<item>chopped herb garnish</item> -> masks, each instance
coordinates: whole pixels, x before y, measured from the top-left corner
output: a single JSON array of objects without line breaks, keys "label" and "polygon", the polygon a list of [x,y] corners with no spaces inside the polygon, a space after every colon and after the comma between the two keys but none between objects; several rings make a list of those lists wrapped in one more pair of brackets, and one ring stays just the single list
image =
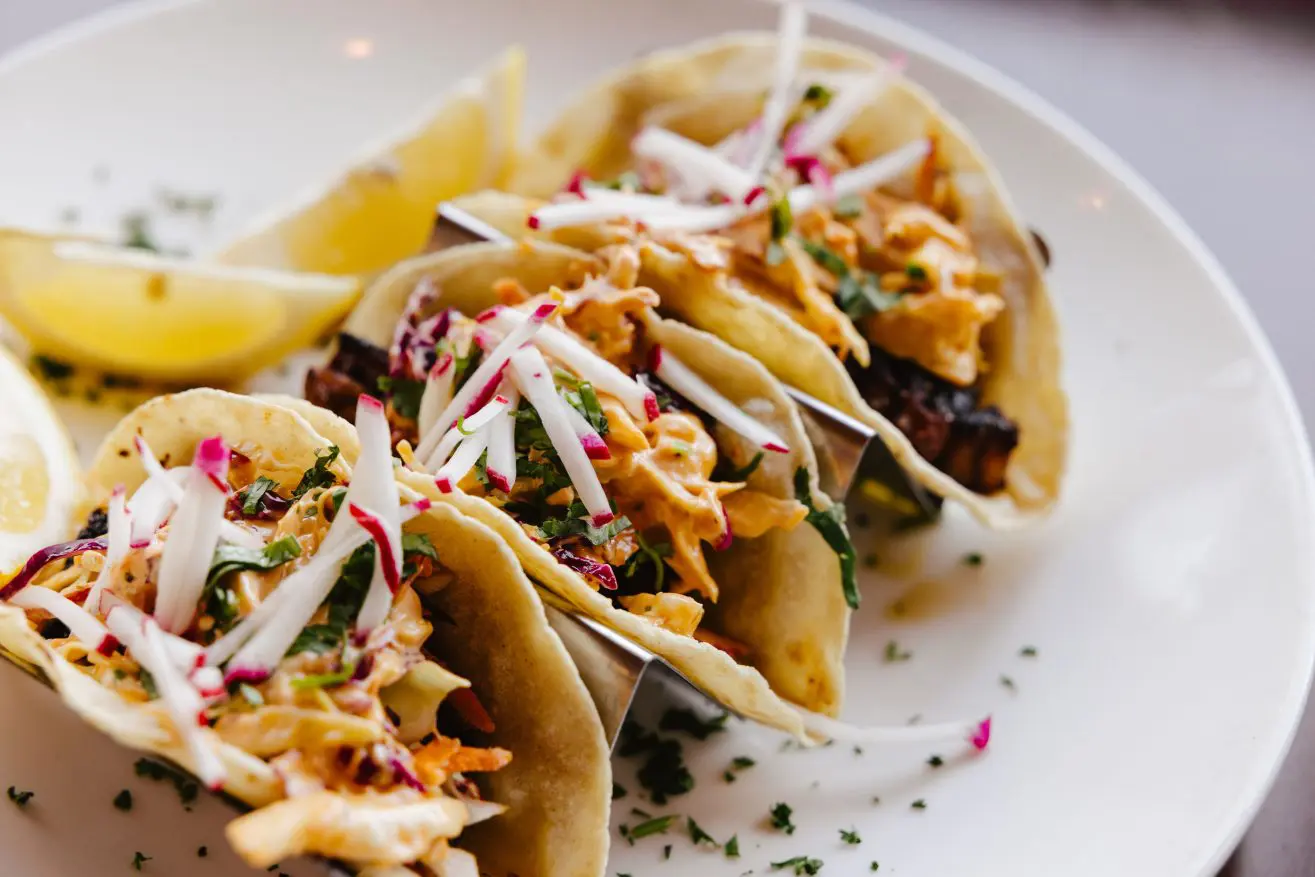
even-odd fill
[{"label": "chopped herb garnish", "polygon": [[8,799],[21,809],[26,807],[30,801],[35,795],[34,791],[20,790],[14,786],[10,786],[7,791]]},{"label": "chopped herb garnish", "polygon": [[1034,646],[1024,646],[1019,653],[1021,657],[1037,657],[1038,651]]},{"label": "chopped herb garnish", "polygon": [[149,700],[155,700],[159,698],[159,693],[153,675],[149,671],[144,668],[139,668],[138,681],[146,694]]},{"label": "chopped herb garnish", "polygon": [[141,872],[145,863],[153,859],[151,856],[147,856],[139,851],[134,853],[133,859],[131,864],[134,869]]},{"label": "chopped herb garnish", "polygon": [[392,409],[403,418],[417,419],[426,381],[385,375],[379,377],[377,381],[378,390],[387,397]]},{"label": "chopped herb garnish", "polygon": [[714,480],[726,482],[742,482],[747,480],[751,474],[757,470],[764,457],[764,452],[759,451],[754,456],[745,466],[731,469],[721,472],[714,473]]},{"label": "chopped herb garnish", "polygon": [[743,756],[737,756],[732,761],[732,765],[736,770],[744,769],[755,766],[756,763],[754,759]]},{"label": "chopped herb garnish", "polygon": [[841,840],[846,844],[851,845],[856,845],[861,843],[861,837],[855,829],[852,828],[848,830],[839,830]]},{"label": "chopped herb garnish", "polygon": [[770,823],[773,828],[783,831],[787,834],[793,834],[797,827],[791,822],[792,808],[787,804],[782,802],[774,805],[770,811]]},{"label": "chopped herb garnish", "polygon": [[287,534],[258,549],[248,548],[226,543],[221,545],[216,549],[206,581],[206,588],[212,588],[226,575],[241,570],[269,571],[300,556],[301,552],[300,544],[292,534]]},{"label": "chopped herb garnish", "polygon": [[263,498],[270,489],[277,487],[277,482],[265,476],[261,475],[250,485],[238,493],[243,514],[249,517],[260,513]]},{"label": "chopped herb garnish", "polygon": [[843,196],[837,200],[833,208],[834,215],[839,218],[855,218],[861,215],[864,204],[862,196],[858,192]]},{"label": "chopped herb garnish", "polygon": [[694,787],[694,779],[683,761],[682,745],[676,740],[660,740],[651,752],[646,762],[637,773],[637,778],[649,793],[653,801],[660,805],[665,804],[669,798],[687,793]]},{"label": "chopped herb garnish", "polygon": [[664,588],[666,565],[663,559],[672,555],[672,547],[667,543],[656,543],[650,546],[636,530],[634,536],[639,547],[618,571],[622,579],[632,580],[651,564],[654,570],[652,593],[661,593]]},{"label": "chopped herb garnish", "polygon": [[836,277],[838,282],[836,296],[837,304],[850,318],[856,320],[871,314],[887,310],[900,300],[902,294],[885,291],[881,288],[879,276],[850,268],[841,256],[829,247],[800,238],[800,245],[820,266]]},{"label": "chopped herb garnish", "polygon": [[614,782],[613,781],[612,800],[616,800],[625,797],[629,792],[622,786]]},{"label": "chopped herb garnish", "polygon": [[133,806],[133,797],[129,789],[123,789],[117,794],[113,800],[113,805],[116,809],[126,812],[131,810]]},{"label": "chopped herb garnish", "polygon": [[793,225],[793,219],[791,207],[788,196],[782,196],[772,203],[769,211],[771,236],[771,241],[780,241],[790,233]]},{"label": "chopped herb garnish", "polygon": [[727,783],[731,783],[736,781],[737,777],[730,769],[724,771],[722,775],[723,780]]},{"label": "chopped herb garnish", "polygon": [[795,875],[816,875],[822,868],[824,864],[821,860],[804,856],[798,856],[779,862],[770,863],[773,870],[791,869]]},{"label": "chopped herb garnish", "polygon": [[870,866],[870,871],[875,872],[879,871],[879,862],[873,861]]},{"label": "chopped herb garnish", "polygon": [[167,781],[172,782],[179,796],[181,803],[185,806],[194,802],[199,794],[199,785],[195,780],[161,763],[149,759],[141,758],[135,764],[135,772],[137,776],[157,781]]},{"label": "chopped herb garnish", "polygon": [[646,729],[633,720],[627,720],[622,726],[617,745],[617,754],[623,757],[629,757],[648,752],[655,748],[660,741],[656,734]]},{"label": "chopped herb garnish", "polygon": [[910,804],[911,808],[918,810],[925,810],[927,805],[924,799],[917,799]]},{"label": "chopped herb garnish", "polygon": [[293,499],[299,499],[311,489],[319,487],[328,487],[336,483],[337,477],[329,468],[337,459],[341,450],[336,446],[331,445],[327,448],[316,453],[316,459],[314,465],[303,473],[302,477],[292,493]]},{"label": "chopped herb garnish", "polygon": [[965,565],[973,567],[981,566],[984,561],[984,558],[982,554],[975,552],[965,554],[962,560]]},{"label": "chopped herb garnish", "polygon": [[730,713],[724,713],[710,719],[702,719],[692,710],[680,708],[670,708],[664,714],[659,723],[659,729],[665,731],[683,732],[699,740],[705,740],[715,733],[724,731]]},{"label": "chopped herb garnish", "polygon": [[137,211],[126,214],[122,219],[122,246],[156,252],[160,252],[160,247],[151,234],[149,217],[145,212]]},{"label": "chopped herb garnish", "polygon": [[918,263],[910,262],[905,266],[905,273],[908,278],[915,281],[925,281],[928,276],[925,268]]},{"label": "chopped herb garnish", "polygon": [[679,818],[679,814],[670,814],[649,819],[633,827],[630,831],[630,838],[639,839],[656,834],[665,834]]},{"label": "chopped herb garnish", "polygon": [[574,501],[567,507],[564,518],[547,518],[539,526],[539,535],[544,541],[579,535],[584,537],[591,545],[600,546],[610,541],[621,531],[630,527],[630,521],[624,515],[618,516],[603,527],[594,527],[587,518],[588,512],[582,502]]},{"label": "chopped herb garnish", "polygon": [[808,86],[803,96],[803,100],[809,102],[829,102],[833,94],[832,90],[820,83],[813,83]]},{"label": "chopped herb garnish", "polygon": [[847,605],[854,610],[861,604],[856,579],[856,551],[845,528],[845,509],[842,503],[833,503],[824,510],[818,508],[813,501],[807,468],[800,467],[794,473],[794,487],[796,498],[809,509],[806,519],[819,533],[830,548],[837,554],[840,565],[843,591]]},{"label": "chopped herb garnish", "polygon": [[643,187],[639,175],[633,171],[627,171],[610,181],[600,181],[600,185],[606,188],[622,191],[637,192],[642,191]]},{"label": "chopped herb garnish", "polygon": [[853,748],[853,754],[856,756],[862,756],[864,751],[861,746],[855,745]]},{"label": "chopped herb garnish", "polygon": [[1015,682],[1011,677],[1002,674],[999,678],[1000,684],[1005,688],[1011,691],[1015,691],[1017,690]]},{"label": "chopped herb garnish", "polygon": [[595,390],[590,382],[578,382],[575,387],[566,391],[562,395],[568,403],[578,411],[601,436],[607,435],[609,430],[609,424]]},{"label": "chopped herb garnish", "polygon": [[944,759],[939,754],[934,754],[928,758],[926,763],[932,768],[938,768],[944,765]]},{"label": "chopped herb garnish", "polygon": [[687,826],[690,837],[695,846],[702,844],[709,844],[715,847],[720,846],[713,837],[706,833],[695,821],[692,817],[687,817]]},{"label": "chopped herb garnish", "polygon": [[725,856],[729,859],[735,859],[740,857],[738,839],[738,835],[734,835],[724,844],[724,850]]},{"label": "chopped herb garnish", "polygon": [[898,643],[894,640],[889,640],[884,651],[883,658],[886,663],[892,663],[908,661],[913,656],[911,651],[901,649]]},{"label": "chopped herb garnish", "polygon": [[335,687],[351,680],[356,670],[356,662],[345,663],[337,672],[322,674],[312,674],[295,677],[289,682],[292,688],[299,691]]}]

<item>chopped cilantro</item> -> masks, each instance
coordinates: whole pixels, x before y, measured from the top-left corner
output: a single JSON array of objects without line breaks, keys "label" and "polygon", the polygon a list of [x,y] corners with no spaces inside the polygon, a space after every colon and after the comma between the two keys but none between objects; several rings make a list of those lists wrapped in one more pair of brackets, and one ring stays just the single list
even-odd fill
[{"label": "chopped cilantro", "polygon": [[249,517],[260,513],[263,499],[267,492],[277,486],[277,482],[265,476],[261,475],[251,484],[237,494],[240,501],[243,514]]},{"label": "chopped cilantro", "polygon": [[326,623],[307,626],[300,632],[287,652],[291,655],[306,651],[322,654],[334,651],[342,644],[364,601],[373,574],[375,547],[373,543],[366,543],[355,550],[343,565],[338,579],[326,600],[328,608],[328,618]]},{"label": "chopped cilantro", "polygon": [[833,213],[839,218],[855,218],[861,215],[864,204],[862,196],[857,193],[853,193],[844,196],[837,200],[833,208]]},{"label": "chopped cilantro", "polygon": [[614,782],[613,781],[612,799],[615,800],[625,797],[629,792],[622,786]]},{"label": "chopped cilantro", "polygon": [[938,754],[934,754],[928,758],[926,763],[932,768],[938,768],[944,765],[944,759]]},{"label": "chopped cilantro", "polygon": [[1017,690],[1015,682],[1011,677],[1002,674],[999,678],[1000,684],[1005,688],[1011,691],[1015,691]]},{"label": "chopped cilantro", "polygon": [[574,387],[561,394],[565,400],[583,416],[593,429],[603,436],[608,434],[609,424],[595,390],[591,383],[581,381]]},{"label": "chopped cilantro", "polygon": [[976,552],[972,552],[967,554],[962,558],[962,562],[967,566],[976,567],[980,566],[984,563],[984,558],[982,554]]},{"label": "chopped cilantro", "polygon": [[35,795],[34,791],[20,790],[14,786],[10,786],[7,791],[8,799],[21,809],[25,808]]},{"label": "chopped cilantro", "polygon": [[600,181],[600,185],[606,188],[623,191],[638,192],[644,190],[639,175],[633,171],[627,171],[610,181]]},{"label": "chopped cilantro", "polygon": [[704,831],[695,821],[692,817],[687,817],[687,827],[692,843],[696,846],[703,844],[709,844],[715,847],[721,846],[715,839]]},{"label": "chopped cilantro", "polygon": [[837,278],[838,282],[836,297],[838,305],[850,318],[856,320],[873,313],[886,311],[900,300],[902,294],[887,292],[881,288],[879,279],[876,275],[850,268],[840,255],[825,245],[802,239],[800,243],[804,249],[819,265]]},{"label": "chopped cilantro", "polygon": [[911,808],[918,810],[925,810],[927,805],[924,799],[917,799],[910,804]]},{"label": "chopped cilantro", "polygon": [[1023,657],[1037,657],[1038,651],[1034,646],[1026,646],[1020,649],[1019,655]]},{"label": "chopped cilantro", "polygon": [[137,776],[156,781],[168,781],[173,784],[182,804],[186,806],[194,802],[199,794],[199,784],[190,777],[161,763],[148,759],[142,758],[137,761],[134,768]]},{"label": "chopped cilantro", "polygon": [[905,268],[905,273],[908,278],[915,281],[925,281],[928,276],[926,270],[922,265],[910,261]]},{"label": "chopped cilantro", "polygon": [[133,859],[131,864],[134,869],[141,872],[143,869],[143,865],[148,861],[152,860],[152,857],[145,855],[139,851],[134,853]]},{"label": "chopped cilantro", "polygon": [[911,651],[901,649],[896,640],[890,640],[886,645],[883,656],[885,663],[894,663],[908,661],[913,656]]},{"label": "chopped cilantro", "polygon": [[870,872],[875,872],[879,871],[879,862],[875,861],[872,861],[870,867]]},{"label": "chopped cilantro", "polygon": [[672,549],[669,543],[656,543],[650,546],[639,533],[634,533],[638,548],[618,571],[621,577],[627,580],[632,580],[651,564],[654,569],[654,580],[652,589],[653,593],[661,593],[664,588],[666,565],[663,559],[672,555]]},{"label": "chopped cilantro", "polygon": [[353,661],[342,665],[338,671],[324,674],[312,674],[297,676],[290,681],[290,686],[294,689],[300,691],[335,687],[351,680],[356,670],[356,663]]},{"label": "chopped cilantro", "polygon": [[638,772],[636,777],[649,793],[653,801],[660,805],[665,804],[669,798],[687,793],[694,787],[694,779],[683,761],[682,745],[676,740],[660,740]]},{"label": "chopped cilantro", "polygon": [[828,246],[801,238],[799,242],[801,246],[814,260],[821,267],[839,279],[843,279],[849,275],[850,269],[848,265],[838,253]]},{"label": "chopped cilantro", "polygon": [[617,745],[617,754],[623,757],[630,757],[650,751],[657,746],[659,739],[656,734],[649,731],[633,720],[627,720],[622,726]]},{"label": "chopped cilantro", "polygon": [[793,225],[793,219],[791,207],[788,197],[783,195],[772,204],[769,210],[771,237],[771,241],[779,241],[789,234]]},{"label": "chopped cilantro", "polygon": [[260,549],[256,549],[225,543],[216,548],[202,593],[201,604],[222,629],[238,617],[238,600],[235,592],[221,583],[228,574],[243,570],[269,571],[301,555],[301,548],[295,537],[288,533]]},{"label": "chopped cilantro", "polygon": [[656,834],[665,834],[679,818],[679,814],[670,814],[649,819],[630,829],[630,838],[639,839]]},{"label": "chopped cilantro", "polygon": [[122,231],[122,246],[156,252],[160,252],[160,247],[151,234],[150,219],[146,212],[136,211],[127,214],[121,219]]},{"label": "chopped cilantro", "polygon": [[833,91],[826,86],[820,83],[812,83],[807,88],[802,99],[807,102],[819,102],[823,107],[832,100]]},{"label": "chopped cilantro", "polygon": [[122,789],[115,797],[112,802],[114,807],[119,810],[126,812],[131,810],[133,806],[133,797],[129,789]]},{"label": "chopped cilantro", "polygon": [[377,381],[378,390],[387,397],[390,404],[395,412],[404,418],[415,419],[418,415],[425,387],[425,381],[384,375],[379,377]]},{"label": "chopped cilantro", "polygon": [[631,526],[630,521],[624,515],[618,516],[603,527],[594,527],[587,518],[588,512],[585,506],[577,500],[573,502],[567,507],[564,518],[547,518],[539,526],[539,534],[542,539],[549,540],[578,535],[583,536],[591,545],[600,546],[608,542],[623,530]]},{"label": "chopped cilantro", "polygon": [[331,445],[327,448],[316,452],[316,460],[312,467],[306,470],[292,493],[293,499],[298,499],[313,488],[330,486],[336,483],[337,477],[329,468],[337,459],[341,451],[337,446]]},{"label": "chopped cilantro", "polygon": [[149,671],[144,668],[139,668],[138,681],[146,694],[149,700],[155,700],[159,698],[159,693],[153,675]]},{"label": "chopped cilantro", "polygon": [[317,654],[324,654],[336,650],[341,643],[343,638],[342,631],[333,626],[324,624],[316,624],[305,627],[294,641],[289,650],[289,655],[304,652],[311,652]]},{"label": "chopped cilantro", "polygon": [[702,719],[692,710],[680,708],[670,708],[664,714],[659,723],[659,729],[665,731],[683,732],[699,740],[705,740],[713,734],[724,731],[730,713],[724,713],[710,719]]},{"label": "chopped cilantro", "polygon": [[839,832],[841,839],[845,844],[854,845],[861,843],[861,839],[858,833],[854,828],[846,830],[840,830]]},{"label": "chopped cilantro", "polygon": [[739,858],[740,854],[737,834],[733,836],[724,844],[724,850],[725,856],[729,859]]},{"label": "chopped cilantro", "polygon": [[861,604],[856,579],[856,551],[845,528],[845,507],[839,503],[833,503],[823,511],[814,504],[811,492],[808,470],[801,466],[794,473],[794,486],[796,498],[808,509],[807,520],[821,535],[829,547],[837,554],[840,565],[843,591],[847,605],[854,610]]},{"label": "chopped cilantro", "polygon": [[728,769],[723,772],[722,777],[725,783],[732,783],[736,781],[737,777],[732,771]]},{"label": "chopped cilantro", "polygon": [[732,761],[732,765],[736,770],[743,769],[755,766],[756,762],[751,758],[744,756],[737,756]]},{"label": "chopped cilantro", "polygon": [[793,810],[788,804],[781,802],[774,805],[770,810],[770,823],[773,828],[783,831],[787,834],[794,834],[796,827],[791,820]]},{"label": "chopped cilantro", "polygon": [[824,864],[821,860],[804,856],[798,856],[779,862],[770,862],[772,870],[780,870],[784,869],[793,870],[794,875],[816,875],[822,868]]},{"label": "chopped cilantro", "polygon": [[760,451],[743,467],[730,468],[722,472],[714,472],[714,480],[726,482],[742,482],[747,480],[759,467],[764,457],[764,452]]}]

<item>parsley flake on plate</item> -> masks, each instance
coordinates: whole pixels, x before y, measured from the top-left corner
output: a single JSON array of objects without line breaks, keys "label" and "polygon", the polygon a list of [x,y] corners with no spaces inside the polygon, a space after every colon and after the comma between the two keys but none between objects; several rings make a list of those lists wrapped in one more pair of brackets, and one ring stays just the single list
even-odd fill
[{"label": "parsley flake on plate", "polygon": [[774,805],[770,811],[770,821],[773,828],[783,831],[787,834],[794,834],[796,827],[791,820],[793,809],[787,804],[782,802]]},{"label": "parsley flake on plate", "polygon": [[803,856],[797,856],[783,861],[770,863],[773,870],[780,870],[785,869],[792,870],[795,875],[817,875],[823,866],[822,860]]}]

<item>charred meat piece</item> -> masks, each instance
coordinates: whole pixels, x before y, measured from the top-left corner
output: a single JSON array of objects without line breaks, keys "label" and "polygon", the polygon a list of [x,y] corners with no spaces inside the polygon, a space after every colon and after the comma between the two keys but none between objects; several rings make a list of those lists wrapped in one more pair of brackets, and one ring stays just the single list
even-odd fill
[{"label": "charred meat piece", "polygon": [[914,363],[889,356],[873,349],[871,366],[862,368],[850,363],[850,371],[860,391],[871,406],[893,422],[912,442],[919,455],[974,492],[989,495],[1004,489],[1006,464],[1018,441],[1018,426],[994,406],[982,406],[977,390],[960,388],[931,374]]},{"label": "charred meat piece", "polygon": [[360,338],[344,332],[339,334],[336,354],[326,366],[309,369],[305,382],[305,396],[312,403],[325,408],[349,420],[353,419],[358,396],[362,393],[378,394],[378,380],[388,374],[388,354],[386,350]]}]

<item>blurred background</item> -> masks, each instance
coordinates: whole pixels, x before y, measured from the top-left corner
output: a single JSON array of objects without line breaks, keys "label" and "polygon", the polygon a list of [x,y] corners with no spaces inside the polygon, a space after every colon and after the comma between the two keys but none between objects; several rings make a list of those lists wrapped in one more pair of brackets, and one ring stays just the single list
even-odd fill
[{"label": "blurred background", "polygon": [[[1216,253],[1256,312],[1289,374],[1308,425],[1315,425],[1315,282],[1305,257],[1312,253],[1312,207],[1315,203],[1315,0],[858,0],[865,5],[923,29],[1017,79],[1088,128],[1152,183]],[[1315,874],[1315,722],[1309,717],[1265,810],[1224,873],[1228,877],[1294,877]],[[109,0],[0,0],[0,54],[69,22],[119,4]],[[1190,330],[1191,314],[1183,314],[1184,330]]]}]

